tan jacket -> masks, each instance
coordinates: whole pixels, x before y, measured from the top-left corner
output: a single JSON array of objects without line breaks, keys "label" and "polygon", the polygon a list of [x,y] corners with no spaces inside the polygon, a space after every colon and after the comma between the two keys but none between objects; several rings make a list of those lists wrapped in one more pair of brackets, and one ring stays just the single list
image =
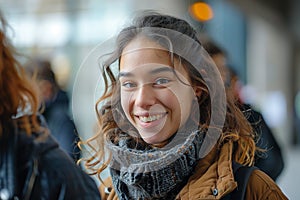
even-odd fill
[{"label": "tan jacket", "polygon": [[[232,143],[225,143],[220,151],[219,157],[217,157],[217,149],[215,148],[204,158],[199,162],[195,169],[195,173],[190,177],[187,184],[179,193],[175,199],[179,200],[220,199],[232,191],[237,187],[237,183],[235,182],[232,167]],[[254,170],[249,179],[246,194],[246,200],[285,200],[287,198],[273,180],[260,170]],[[111,180],[110,178],[105,181],[105,186],[112,188],[109,194],[104,193],[105,188],[102,183],[99,189],[100,189],[102,200],[117,200],[118,198],[112,186]]]}]

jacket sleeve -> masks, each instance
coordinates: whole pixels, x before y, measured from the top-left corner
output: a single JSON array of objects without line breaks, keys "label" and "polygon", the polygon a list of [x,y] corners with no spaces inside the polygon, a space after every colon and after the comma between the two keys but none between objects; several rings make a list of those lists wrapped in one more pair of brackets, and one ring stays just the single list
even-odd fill
[{"label": "jacket sleeve", "polygon": [[246,200],[286,200],[288,199],[276,183],[266,174],[263,171],[259,170],[254,170],[249,179],[246,192]]},{"label": "jacket sleeve", "polygon": [[108,178],[104,180],[102,184],[100,185],[99,189],[101,197],[101,200],[117,200],[119,199],[116,193],[115,192],[115,191],[112,184],[112,180],[109,176]]},{"label": "jacket sleeve", "polygon": [[255,165],[271,177],[275,182],[279,175],[280,175],[284,168],[284,161],[280,146],[273,133],[271,129],[266,122],[262,114],[254,109],[248,104],[243,104],[241,108],[248,121],[249,121],[257,135],[257,146],[262,149],[266,150],[265,152],[261,152],[256,155]]},{"label": "jacket sleeve", "polygon": [[267,150],[261,155],[257,156],[255,164],[258,167],[267,174],[268,174],[275,182],[277,178],[281,173],[283,171],[284,165],[283,155],[282,154],[281,149],[272,132],[270,128],[265,121],[262,115],[260,115],[260,120],[258,124],[257,125],[256,131],[258,132],[260,137],[258,141],[257,146],[261,148]]}]

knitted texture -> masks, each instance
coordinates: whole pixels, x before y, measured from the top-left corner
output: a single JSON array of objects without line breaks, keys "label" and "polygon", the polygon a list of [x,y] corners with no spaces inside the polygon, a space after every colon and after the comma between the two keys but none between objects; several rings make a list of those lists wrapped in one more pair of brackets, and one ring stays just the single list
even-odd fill
[{"label": "knitted texture", "polygon": [[158,148],[139,150],[127,148],[131,146],[131,140],[126,137],[122,137],[118,144],[113,149],[113,160],[110,167],[110,171],[114,187],[118,195],[120,200],[139,199],[147,200],[145,199],[174,199],[179,191],[180,191],[187,182],[195,167],[200,158],[200,150],[205,136],[205,132],[196,130],[190,134],[182,133],[177,133],[175,138],[164,148]]}]

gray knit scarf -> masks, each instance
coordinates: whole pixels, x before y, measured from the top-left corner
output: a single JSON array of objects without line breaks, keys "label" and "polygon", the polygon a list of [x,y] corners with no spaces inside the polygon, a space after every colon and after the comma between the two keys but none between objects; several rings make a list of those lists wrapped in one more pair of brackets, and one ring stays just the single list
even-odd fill
[{"label": "gray knit scarf", "polygon": [[201,131],[197,130],[190,133],[177,133],[170,143],[163,148],[155,148],[143,149],[136,144],[133,145],[134,141],[124,134],[119,141],[117,145],[111,143],[107,146],[112,150],[112,161],[110,167],[110,171],[115,191],[117,193],[120,200],[133,200],[140,199],[144,200],[153,199],[174,199],[187,182],[189,177],[191,176],[197,163],[200,159],[200,151],[205,135],[205,131]]}]

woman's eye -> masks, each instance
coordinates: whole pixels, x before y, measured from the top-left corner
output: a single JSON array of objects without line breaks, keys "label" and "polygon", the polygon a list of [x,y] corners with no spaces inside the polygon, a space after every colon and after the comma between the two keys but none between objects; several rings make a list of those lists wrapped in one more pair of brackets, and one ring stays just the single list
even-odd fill
[{"label": "woman's eye", "polygon": [[128,88],[132,88],[136,86],[137,85],[131,82],[124,82],[122,85],[123,87]]},{"label": "woman's eye", "polygon": [[162,85],[166,84],[170,82],[170,80],[165,78],[160,78],[156,80],[154,84],[155,85]]}]

